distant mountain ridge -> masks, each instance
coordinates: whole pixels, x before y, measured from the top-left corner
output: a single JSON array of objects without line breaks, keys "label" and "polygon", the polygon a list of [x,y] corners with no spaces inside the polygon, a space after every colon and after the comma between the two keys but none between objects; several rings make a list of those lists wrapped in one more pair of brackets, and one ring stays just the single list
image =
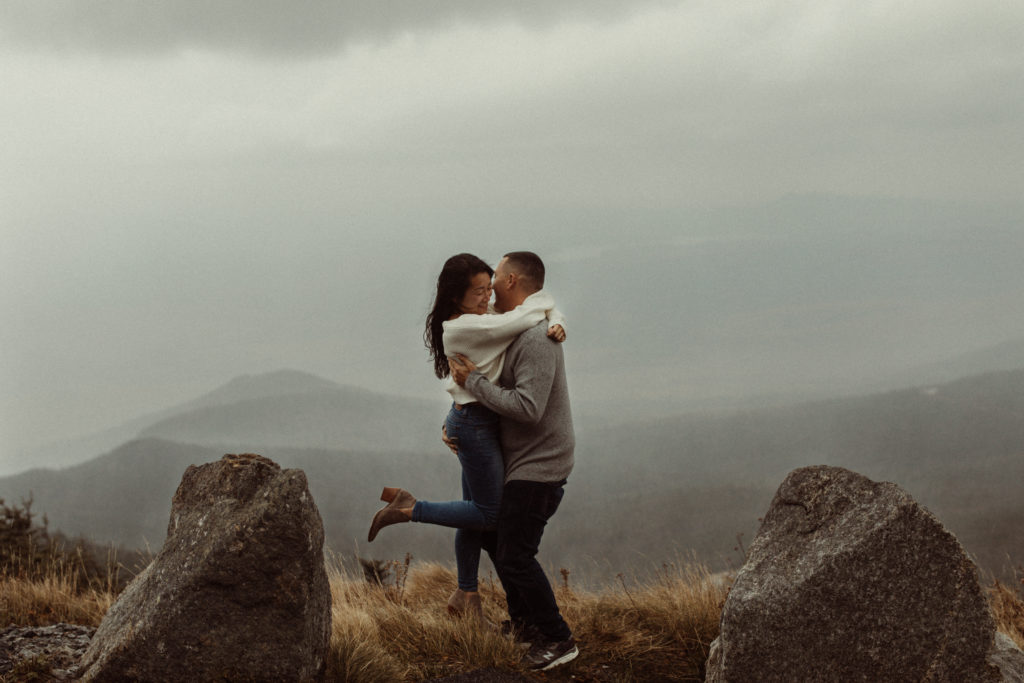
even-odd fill
[{"label": "distant mountain ridge", "polygon": [[185,443],[216,446],[230,450],[245,450],[262,447],[281,447],[362,450],[414,450],[436,447],[444,417],[443,403],[377,394],[366,390],[336,385],[326,385],[298,393],[280,393],[226,403],[213,403],[177,414],[150,425],[139,432],[139,438],[157,438]]},{"label": "distant mountain ridge", "polygon": [[[242,408],[228,409],[232,404],[264,400],[261,412],[268,415],[275,397],[322,395],[338,411],[359,401],[380,406],[382,401],[393,403],[397,410],[409,410],[421,416],[413,429],[399,428],[396,433],[402,441],[397,448],[416,448],[416,433],[429,421],[440,423],[446,409],[443,395],[436,401],[384,395],[360,387],[340,384],[303,371],[283,369],[269,372],[239,376],[196,398],[168,408],[139,416],[111,428],[77,438],[50,443],[22,454],[15,460],[0,461],[0,476],[34,468],[61,468],[83,462],[108,452],[131,439],[147,436],[204,444],[239,447],[250,441],[247,436],[213,428],[216,419],[213,415],[203,416],[203,409],[218,409],[225,421],[232,412],[245,413]],[[753,410],[768,406],[783,407],[798,402],[826,400],[832,396],[811,395],[799,396],[779,394],[737,398],[665,399],[654,405],[624,405],[613,397],[574,396],[574,410],[579,424],[599,425],[611,421],[616,423],[635,421],[645,416],[670,417],[692,413],[728,413],[738,409]],[[870,381],[858,394],[873,394],[904,387],[947,383],[958,378],[1024,367],[1024,338],[1017,338],[934,363],[911,368],[881,384]],[[344,445],[338,440],[344,436],[336,427],[295,441],[272,439],[266,443],[326,448],[368,445],[374,440],[367,433]],[[299,420],[293,415],[292,427],[298,428]],[[310,410],[314,413],[324,407],[313,405]],[[293,413],[300,408],[294,404],[289,410]]]},{"label": "distant mountain ridge", "polygon": [[206,407],[231,404],[236,402],[292,394],[300,394],[332,390],[344,390],[369,395],[373,392],[355,387],[345,387],[337,383],[306,372],[287,369],[283,369],[255,375],[248,374],[235,377],[223,385],[185,404],[193,410]]},{"label": "distant mountain ridge", "polygon": [[[187,467],[217,460],[224,455],[221,449],[150,438],[132,441],[99,458],[62,470],[34,470],[0,479],[0,497],[14,501],[33,496],[35,513],[47,515],[51,529],[58,529],[70,536],[82,535],[103,543],[111,542],[129,547],[159,549],[166,535],[171,499]],[[285,468],[300,468],[306,473],[311,491],[324,520],[328,543],[333,550],[350,553],[364,541],[371,514],[381,504],[377,498],[384,483],[405,484],[437,499],[455,497],[459,492],[459,462],[439,442],[429,454],[394,451],[369,452],[291,448],[262,448],[258,451]],[[420,558],[448,559],[451,543],[442,529],[419,529],[413,547]],[[373,550],[399,557],[406,553],[405,539],[391,535],[374,544]]]},{"label": "distant mountain ridge", "polygon": [[[385,433],[392,440],[382,448],[416,448],[419,440],[439,429],[444,413],[444,402],[389,396],[358,387],[340,384],[309,373],[293,370],[280,370],[261,374],[240,376],[190,401],[132,419],[121,425],[80,438],[50,444],[25,454],[17,463],[4,463],[0,472],[14,473],[32,468],[62,468],[84,462],[104,454],[133,439],[150,436],[195,444],[215,445],[219,448],[241,448],[252,442],[251,437],[257,433],[268,437],[257,442],[263,445],[280,445],[323,448],[369,447]],[[232,419],[247,430],[242,435],[227,426]],[[359,421],[343,420],[340,416],[360,414]]]},{"label": "distant mountain ridge", "polygon": [[1024,337],[1008,340],[996,345],[968,352],[939,363],[930,363],[910,370],[898,379],[904,385],[950,382],[960,378],[995,372],[1008,371],[1024,367]]},{"label": "distant mountain ridge", "polygon": [[[736,532],[751,538],[757,527],[756,517],[763,514],[784,474],[798,467],[820,464],[843,466],[876,480],[894,481],[940,517],[989,572],[1006,571],[1008,562],[1020,563],[1024,555],[1024,385],[1024,369],[965,377],[949,383],[854,397],[711,416],[690,415],[593,430],[579,437],[579,462],[589,453],[588,467],[578,467],[572,484],[584,490],[585,505],[570,512],[580,520],[598,519],[613,501],[632,498],[628,509],[648,527],[655,516],[673,520],[667,526],[687,529],[693,539],[720,539],[719,556],[728,556]],[[628,461],[628,478],[600,476]],[[683,500],[673,487],[689,490]],[[617,532],[609,527],[602,534],[612,536]],[[619,533],[637,534],[636,527]]]},{"label": "distant mountain ridge", "polygon": [[[801,394],[785,393],[750,395],[742,399],[725,396],[693,398],[677,397],[658,401],[656,405],[648,405],[638,401],[638,406],[624,405],[613,397],[591,398],[578,403],[588,411],[584,418],[592,418],[595,423],[611,420],[617,422],[631,421],[643,418],[673,418],[678,415],[747,412],[769,408],[784,408],[803,403],[827,401],[838,398],[837,392],[825,393],[818,389]],[[1012,338],[997,344],[957,355],[941,361],[914,366],[889,376],[883,381],[869,379],[856,386],[846,386],[840,395],[847,397],[854,397],[950,383],[963,378],[969,378],[985,374],[1011,371],[1024,368],[1024,338]]]},{"label": "distant mountain ridge", "polygon": [[[1024,558],[1024,430],[1024,371],[1020,369],[879,394],[711,416],[688,415],[605,427],[578,427],[577,463],[558,516],[547,532],[543,561],[565,566],[619,570],[666,561],[692,551],[718,569],[735,558],[736,534],[752,538],[777,486],[789,470],[806,465],[829,464],[850,468],[874,479],[894,481],[940,517],[987,570],[997,572]],[[439,421],[426,412],[424,434],[407,435],[418,446],[410,451],[393,446],[407,436],[371,432],[370,448],[348,448],[344,443],[325,448],[251,444],[251,450],[305,471],[324,520],[331,548],[392,559],[411,551],[419,559],[451,559],[451,531],[417,524],[396,526],[369,547],[362,541],[383,485],[403,486],[427,501],[459,497],[459,465],[438,441]],[[145,541],[155,548],[162,541],[172,494],[186,466],[219,458],[224,448],[150,437],[125,444],[109,454],[61,471],[35,470],[0,479],[0,497],[15,500],[33,494],[36,512],[48,514],[53,529],[136,545]],[[264,397],[210,408],[208,425],[201,410],[152,426],[196,439],[241,438],[244,429],[224,427],[220,420],[235,410],[247,412],[252,442],[281,428],[302,434],[301,418],[355,423],[400,405],[391,401],[358,403],[346,420],[344,404],[330,404],[331,396],[347,396],[327,387],[324,393]],[[309,402],[323,402],[327,407],[317,414]],[[282,410],[280,421],[260,424]]]}]

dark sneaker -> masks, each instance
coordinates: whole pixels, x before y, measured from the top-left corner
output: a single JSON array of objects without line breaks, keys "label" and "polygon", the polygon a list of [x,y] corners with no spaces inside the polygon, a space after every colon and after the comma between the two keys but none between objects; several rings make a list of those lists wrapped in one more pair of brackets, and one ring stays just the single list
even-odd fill
[{"label": "dark sneaker", "polygon": [[571,637],[565,641],[549,643],[536,643],[529,649],[522,662],[531,670],[547,670],[569,662],[578,656],[579,652],[575,640]]}]

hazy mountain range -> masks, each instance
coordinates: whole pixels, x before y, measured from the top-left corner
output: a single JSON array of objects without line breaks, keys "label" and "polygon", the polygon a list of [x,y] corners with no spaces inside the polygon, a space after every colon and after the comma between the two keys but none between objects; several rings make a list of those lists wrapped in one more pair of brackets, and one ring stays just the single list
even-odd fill
[{"label": "hazy mountain range", "polygon": [[60,468],[86,461],[134,439],[152,437],[187,443],[213,445],[228,451],[282,446],[322,448],[415,450],[423,445],[424,435],[440,429],[445,409],[445,402],[381,395],[362,388],[338,384],[311,374],[292,370],[284,370],[258,375],[241,376],[195,399],[161,411],[142,415],[116,427],[79,438],[49,444],[35,449],[16,462],[7,462],[1,471],[14,472],[29,468]]},{"label": "hazy mountain range", "polygon": [[[561,511],[550,526],[544,547],[544,561],[601,578],[624,570],[643,571],[692,552],[717,567],[740,563],[736,535],[751,539],[776,487],[789,469],[810,464],[839,464],[876,479],[895,480],[940,517],[989,571],[999,572],[1024,558],[1024,499],[1024,370],[1012,370],[890,392],[786,406],[605,424],[583,418],[578,423],[577,465]],[[225,452],[254,451],[307,472],[333,551],[389,558],[451,559],[451,531],[412,524],[388,529],[370,547],[363,540],[382,485],[401,485],[422,498],[438,500],[458,495],[458,464],[437,439],[444,407],[431,402],[392,397],[338,385],[307,374],[283,371],[238,379],[194,401],[104,434],[107,439],[135,428],[134,438],[103,454],[60,470],[36,469],[0,479],[0,496],[14,500],[33,495],[35,512],[46,514],[52,529],[135,547],[158,548],[164,536],[171,497],[186,466],[218,459]]]},{"label": "hazy mountain range", "polygon": [[[481,211],[472,224],[487,227],[462,247],[493,261],[508,248],[535,248],[548,262],[549,288],[568,317],[567,367],[577,416],[624,420],[874,393],[991,371],[1024,367],[1024,271],[1019,264],[1024,245],[1021,209],[864,197],[799,195],[747,206],[703,210],[564,207],[555,213],[535,207]],[[111,246],[142,271],[97,268],[96,281],[63,278],[31,266],[32,258],[14,259],[34,274],[21,289],[37,298],[20,300],[18,288],[4,288],[14,307],[1,344],[6,362],[0,395],[0,475],[32,466],[64,466],[110,451],[156,421],[197,406],[181,405],[233,377],[287,366],[385,393],[441,402],[421,338],[438,268],[458,240],[417,240],[324,229],[331,241],[317,248],[317,267],[308,270],[288,239],[264,259],[247,263],[245,278],[223,267],[232,255],[213,256],[197,241],[186,261],[209,278],[184,280],[174,261],[132,260],[121,244]],[[400,229],[419,236],[425,225],[446,226],[450,215],[415,213]],[[171,405],[81,450],[76,439]],[[57,284],[73,290],[81,303],[43,287]],[[138,248],[159,251],[162,241],[151,238]],[[39,446],[58,440],[67,442],[60,448]],[[977,357],[949,361],[967,351]]]},{"label": "hazy mountain range", "polygon": [[[448,407],[443,398],[429,400],[378,394],[359,387],[339,384],[305,372],[283,370],[261,374],[241,376],[193,400],[158,411],[145,413],[105,430],[75,438],[47,443],[14,459],[0,460],[0,476],[34,468],[61,468],[89,460],[134,439],[147,436],[240,449],[280,445],[332,449],[367,449],[417,450],[424,446],[423,436],[439,424]],[[819,389],[802,397],[789,394],[757,394],[744,397],[695,399],[683,397],[646,402],[616,400],[590,395],[574,395],[574,411],[578,426],[636,421],[639,416],[672,417],[682,414],[744,410],[791,404],[798,400],[833,399],[839,392],[827,393]],[[859,393],[877,393],[904,387],[947,382],[960,377],[1024,367],[1024,337],[950,358],[943,362],[912,366],[882,382],[871,378],[862,382]],[[848,394],[855,391],[845,384],[841,393]],[[379,443],[385,433],[386,444]]]}]

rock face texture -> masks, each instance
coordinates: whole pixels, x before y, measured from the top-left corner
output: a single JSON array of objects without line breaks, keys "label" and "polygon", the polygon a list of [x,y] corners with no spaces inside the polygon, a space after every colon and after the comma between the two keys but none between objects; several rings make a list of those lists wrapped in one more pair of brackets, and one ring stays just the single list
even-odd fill
[{"label": "rock face texture", "polygon": [[932,515],[895,484],[875,482],[842,468],[819,466],[795,470],[787,476],[775,496],[726,601],[721,618],[721,634],[713,644],[708,661],[707,682],[776,681],[998,681],[1004,678],[988,656],[994,652],[994,625],[972,563],[954,536]]},{"label": "rock face texture", "polygon": [[323,677],[330,630],[330,593],[324,564],[322,522],[301,470],[283,470],[270,460],[258,455],[227,455],[219,461],[187,468],[172,503],[167,539],[154,561],[130,584],[107,613],[81,663],[82,681],[161,681],[182,680],[267,681],[315,681]]}]

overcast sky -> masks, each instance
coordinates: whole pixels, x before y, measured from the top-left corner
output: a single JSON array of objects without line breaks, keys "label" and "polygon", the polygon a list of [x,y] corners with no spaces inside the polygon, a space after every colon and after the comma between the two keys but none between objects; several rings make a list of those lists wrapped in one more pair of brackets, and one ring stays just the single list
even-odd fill
[{"label": "overcast sky", "polygon": [[[794,196],[855,197],[957,205],[997,213],[1000,233],[1020,229],[1024,142],[1024,3],[1001,0],[901,2],[815,0],[803,2],[556,0],[497,2],[189,0],[161,3],[27,0],[0,3],[0,436],[7,451],[102,427],[194,397],[238,375],[292,367],[392,393],[437,394],[418,335],[437,272],[448,255],[467,250],[494,261],[507,250],[531,248],[545,257],[568,303],[585,300],[588,282],[568,282],[567,273],[604,273],[606,250],[650,240],[682,250],[717,239],[722,220],[681,220],[736,208],[749,213]],[[1024,333],[1020,313],[1004,313],[999,322],[971,318],[978,331],[933,349],[933,356]],[[655,309],[630,300],[640,322],[676,314],[660,295]],[[655,290],[660,275],[638,270],[616,275]],[[992,281],[1007,302],[1021,298],[1010,282]],[[571,325],[601,315],[566,307]],[[589,343],[576,337],[577,367],[584,368]],[[590,383],[581,368],[575,390],[611,386]]]}]

